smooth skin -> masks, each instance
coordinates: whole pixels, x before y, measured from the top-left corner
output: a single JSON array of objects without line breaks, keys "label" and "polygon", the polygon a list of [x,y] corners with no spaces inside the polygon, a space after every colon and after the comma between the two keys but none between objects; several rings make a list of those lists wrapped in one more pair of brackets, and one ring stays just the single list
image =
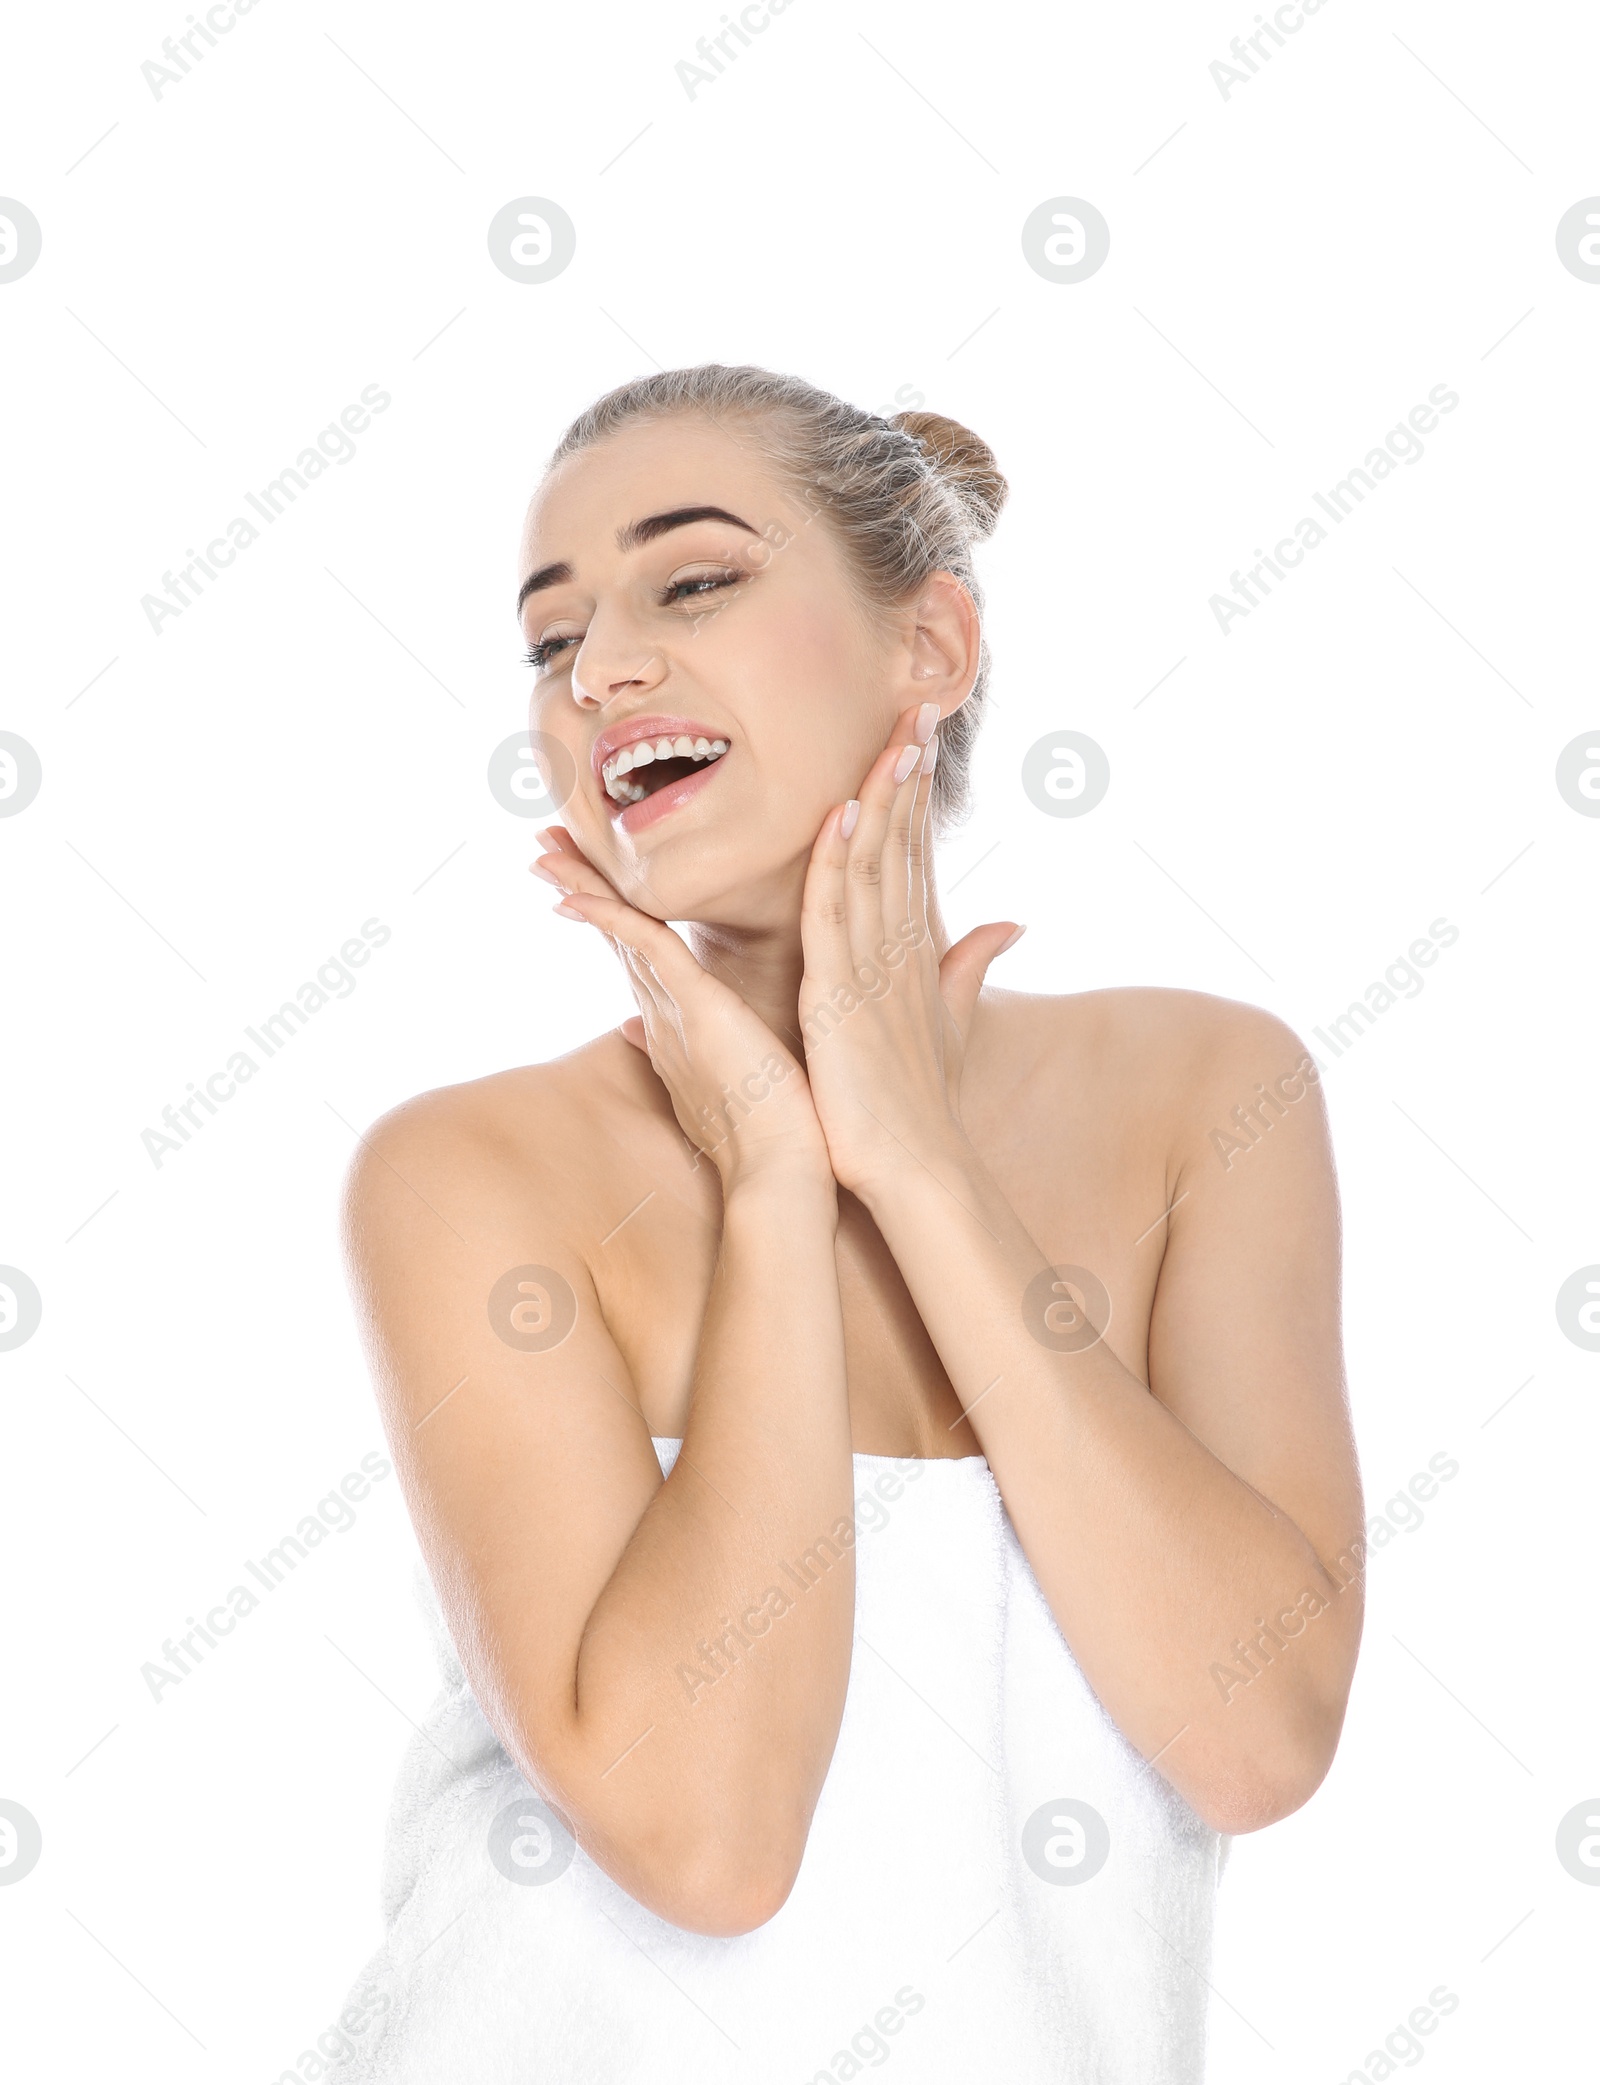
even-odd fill
[{"label": "smooth skin", "polygon": [[[985,1457],[1062,1636],[1118,1728],[1213,1829],[1251,1832],[1298,1809],[1326,1776],[1339,1737],[1360,1638],[1363,1506],[1342,1376],[1337,1190],[1319,1085],[1259,1113],[1257,1142],[1225,1163],[1212,1138],[1308,1059],[1294,1032],[1262,1010],[1196,993],[1136,988],[1042,997],[996,990],[984,976],[1018,924],[993,921],[951,944],[939,908],[929,827],[933,725],[967,698],[978,667],[978,617],[967,589],[942,572],[892,612],[862,606],[824,514],[775,474],[754,432],[688,415],[629,427],[559,465],[529,508],[518,578],[558,570],[521,608],[537,661],[531,728],[570,756],[577,782],[536,868],[619,957],[639,1011],[571,1055],[422,1096],[386,1116],[362,1143],[346,1191],[347,1245],[387,1429],[419,1538],[472,1690],[512,1759],[617,1883],[666,1920],[709,1935],[753,1931],[790,1893],[840,1726],[851,1658],[855,1577],[848,1545],[782,1619],[758,1631],[762,1595],[852,1518],[853,1454]],[[696,717],[731,743],[694,797],[635,833],[619,825],[589,756],[603,728],[658,712]],[[496,1336],[486,1299],[508,1269],[552,1268],[576,1299],[576,1323],[559,1345],[526,1353]],[[1090,1268],[1111,1301],[1101,1325],[1080,1286],[1039,1305],[1059,1267]],[[1272,1620],[1283,1646],[1232,1689],[1214,1675],[1260,1636]],[[628,525],[710,504],[731,515],[632,532]],[[1042,1344],[1029,1325],[1082,1326],[1087,1347]],[[664,1483],[650,1435],[684,1440]]]}]

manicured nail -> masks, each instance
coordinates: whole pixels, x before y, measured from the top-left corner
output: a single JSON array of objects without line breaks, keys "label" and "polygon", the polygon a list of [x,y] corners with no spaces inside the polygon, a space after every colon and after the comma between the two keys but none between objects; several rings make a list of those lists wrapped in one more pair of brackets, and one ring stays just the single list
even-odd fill
[{"label": "manicured nail", "polygon": [[893,772],[893,780],[896,785],[902,784],[917,765],[921,756],[915,743],[902,748]]},{"label": "manicured nail", "polygon": [[938,752],[938,739],[930,739],[925,746],[920,763],[920,772],[924,777],[934,773]]},{"label": "manicured nail", "polygon": [[1025,925],[1018,925],[1010,936],[1001,946],[996,954],[1003,954],[1016,944],[1027,930]]},{"label": "manicured nail", "polygon": [[914,728],[914,736],[917,743],[926,744],[931,738],[939,717],[939,703],[930,700],[920,706]]},{"label": "manicured nail", "polygon": [[544,861],[537,861],[529,865],[531,873],[535,874],[564,891],[567,887],[563,880]]},{"label": "manicured nail", "polygon": [[551,909],[556,913],[565,917],[587,923],[585,915],[563,899]]},{"label": "manicured nail", "polygon": [[840,823],[841,836],[847,840],[852,834],[858,821],[860,806],[858,800],[850,800],[843,808]]}]

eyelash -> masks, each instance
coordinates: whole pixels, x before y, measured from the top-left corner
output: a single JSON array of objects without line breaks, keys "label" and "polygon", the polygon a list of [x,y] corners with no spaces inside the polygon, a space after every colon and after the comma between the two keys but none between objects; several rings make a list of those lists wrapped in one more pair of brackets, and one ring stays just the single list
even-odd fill
[{"label": "eyelash", "polygon": [[[716,574],[702,575],[671,583],[659,591],[657,599],[660,606],[674,606],[680,589],[690,587],[706,587],[714,590],[737,583],[743,575],[737,571],[727,570]],[[579,638],[568,635],[530,645],[522,655],[524,664],[540,670],[565,649],[580,642]]]}]

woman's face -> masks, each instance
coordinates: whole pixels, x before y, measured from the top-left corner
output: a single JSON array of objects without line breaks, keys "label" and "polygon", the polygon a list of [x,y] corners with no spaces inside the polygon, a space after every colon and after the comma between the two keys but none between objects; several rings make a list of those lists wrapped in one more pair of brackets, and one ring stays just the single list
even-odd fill
[{"label": "woman's face", "polygon": [[754,441],[694,415],[628,427],[564,460],[535,495],[522,536],[520,621],[534,659],[530,720],[559,796],[576,771],[559,816],[583,851],[629,901],[658,917],[757,925],[792,918],[796,884],[829,807],[850,798],[889,736],[897,711],[929,691],[916,679],[914,617],[871,618],[850,588],[841,552],[822,514],[777,478]]}]

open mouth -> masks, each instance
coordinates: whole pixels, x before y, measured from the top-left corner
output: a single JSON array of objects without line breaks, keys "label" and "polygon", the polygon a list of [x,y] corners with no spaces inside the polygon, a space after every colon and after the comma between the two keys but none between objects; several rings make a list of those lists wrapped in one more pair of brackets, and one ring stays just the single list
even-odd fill
[{"label": "open mouth", "polygon": [[658,738],[635,740],[603,763],[600,772],[603,785],[614,806],[632,806],[718,761],[729,749],[728,739],[664,735]]}]

